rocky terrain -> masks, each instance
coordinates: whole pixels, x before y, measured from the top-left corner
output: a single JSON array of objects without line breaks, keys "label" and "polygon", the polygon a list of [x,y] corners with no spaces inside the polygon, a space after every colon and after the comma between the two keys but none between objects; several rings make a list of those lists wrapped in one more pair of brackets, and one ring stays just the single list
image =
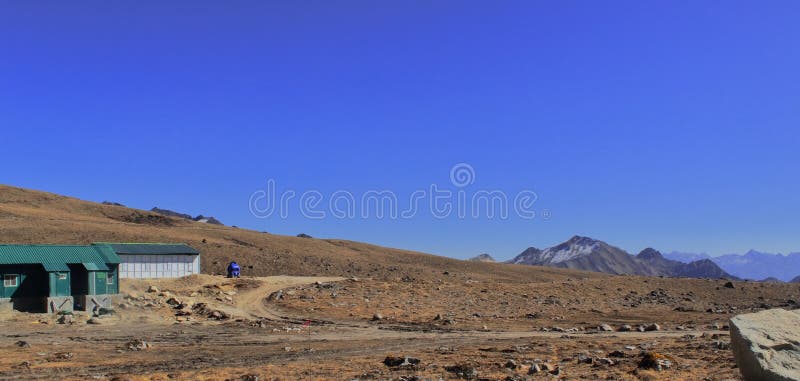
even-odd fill
[{"label": "rocky terrain", "polygon": [[[87,243],[97,241],[137,241],[186,242],[201,250],[205,275],[163,280],[121,280],[122,294],[114,309],[94,315],[80,312],[66,316],[15,313],[0,318],[0,379],[217,380],[295,380],[302,379],[345,380],[527,380],[551,379],[630,380],[741,380],[730,346],[729,318],[736,315],[775,308],[798,309],[799,284],[607,274],[562,268],[458,260],[342,240],[289,237],[196,222],[118,206],[86,202],[58,195],[0,186],[0,231],[5,242]],[[229,259],[237,259],[245,271],[241,280],[219,277]]]},{"label": "rocky terrain", "polygon": [[668,259],[655,249],[648,248],[634,256],[619,248],[589,237],[574,236],[567,241],[553,247],[542,250],[532,247],[527,249],[513,259],[508,263],[566,268],[618,274],[704,278],[735,278],[721,269],[713,262],[707,259],[702,259],[688,263]]}]

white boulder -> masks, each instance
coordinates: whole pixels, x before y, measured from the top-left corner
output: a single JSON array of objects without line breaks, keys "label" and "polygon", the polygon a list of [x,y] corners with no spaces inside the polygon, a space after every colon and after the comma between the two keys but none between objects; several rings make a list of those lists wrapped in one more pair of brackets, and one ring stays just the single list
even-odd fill
[{"label": "white boulder", "polygon": [[731,344],[737,364],[746,381],[800,381],[800,310],[788,311],[781,309],[773,309],[755,313],[739,315],[732,318],[730,326],[731,332]]}]

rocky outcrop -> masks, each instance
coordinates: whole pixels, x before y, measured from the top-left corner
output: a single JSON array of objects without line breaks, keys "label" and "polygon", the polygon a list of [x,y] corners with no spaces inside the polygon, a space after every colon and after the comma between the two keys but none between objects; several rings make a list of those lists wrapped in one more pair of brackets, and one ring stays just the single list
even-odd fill
[{"label": "rocky outcrop", "polygon": [[739,315],[731,318],[731,344],[737,364],[746,381],[800,381],[800,321],[800,310],[788,311],[781,309],[773,309],[755,313]]}]

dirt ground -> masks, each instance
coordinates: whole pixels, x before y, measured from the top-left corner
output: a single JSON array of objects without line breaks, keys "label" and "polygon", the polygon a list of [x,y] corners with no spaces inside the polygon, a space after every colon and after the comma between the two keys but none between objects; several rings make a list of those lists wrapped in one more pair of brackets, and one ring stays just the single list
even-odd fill
[{"label": "dirt ground", "polygon": [[[466,379],[507,380],[542,379],[637,380],[740,380],[730,349],[726,320],[736,312],[769,307],[793,308],[800,286],[739,283],[732,290],[719,281],[625,277],[614,277],[620,287],[600,287],[591,280],[521,284],[477,284],[444,278],[439,285],[328,277],[269,277],[232,279],[205,275],[178,279],[122,282],[123,294],[114,314],[96,319],[100,324],[88,324],[89,313],[76,313],[72,323],[58,324],[57,316],[17,313],[4,319],[0,336],[0,379],[216,380],[237,379],[284,380],[443,380]],[[640,367],[644,352],[655,353],[667,360],[669,367],[659,371]],[[410,364],[388,367],[383,361],[393,355]],[[660,324],[659,330],[638,332],[638,325]],[[633,332],[616,332],[622,324],[631,324]],[[551,369],[529,374],[531,368],[541,368],[544,364]],[[611,325],[612,331],[597,329],[602,324]],[[593,299],[606,292],[605,299]]]}]

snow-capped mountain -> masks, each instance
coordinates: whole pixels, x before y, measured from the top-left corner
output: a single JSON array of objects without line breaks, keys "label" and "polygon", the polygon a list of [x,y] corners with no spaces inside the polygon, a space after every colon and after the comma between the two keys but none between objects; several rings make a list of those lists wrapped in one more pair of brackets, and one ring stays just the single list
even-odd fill
[{"label": "snow-capped mountain", "polygon": [[660,252],[650,248],[644,250],[637,256],[633,256],[621,249],[601,241],[586,237],[574,236],[569,240],[553,247],[542,250],[532,247],[525,250],[508,263],[559,267],[618,274],[681,276],[690,277],[709,278],[732,277],[713,263],[706,259],[692,262],[688,264],[664,258]]},{"label": "snow-capped mountain", "polygon": [[626,274],[657,275],[654,271],[623,250],[612,246],[604,242],[587,237],[575,236],[567,241],[553,247],[542,250],[530,247],[509,262],[509,263],[559,267],[602,272],[614,274]]}]

